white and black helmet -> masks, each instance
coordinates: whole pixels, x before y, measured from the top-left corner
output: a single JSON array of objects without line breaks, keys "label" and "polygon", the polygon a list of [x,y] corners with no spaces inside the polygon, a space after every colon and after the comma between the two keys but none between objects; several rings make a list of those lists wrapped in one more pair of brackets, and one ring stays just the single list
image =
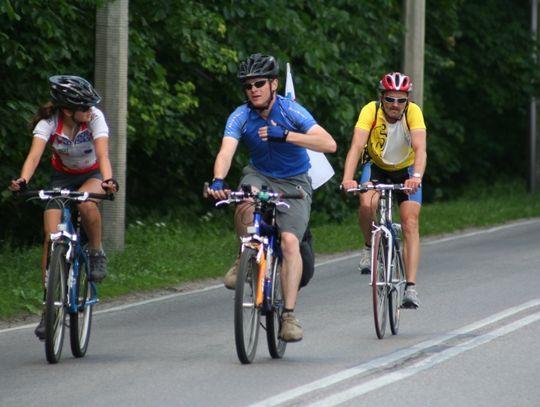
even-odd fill
[{"label": "white and black helmet", "polygon": [[81,77],[69,75],[56,75],[49,78],[50,92],[53,101],[59,106],[69,108],[89,107],[94,106],[101,101],[101,97],[88,81]]},{"label": "white and black helmet", "polygon": [[244,61],[240,63],[237,74],[237,78],[241,81],[251,78],[259,77],[270,78],[277,78],[279,74],[279,65],[277,61],[273,56],[257,53],[252,55]]}]

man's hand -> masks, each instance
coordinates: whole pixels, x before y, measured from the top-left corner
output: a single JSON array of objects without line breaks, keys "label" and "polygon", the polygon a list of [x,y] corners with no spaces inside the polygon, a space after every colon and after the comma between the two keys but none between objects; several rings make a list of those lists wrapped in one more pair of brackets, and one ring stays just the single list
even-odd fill
[{"label": "man's hand", "polygon": [[222,200],[227,199],[227,194],[230,190],[227,186],[224,180],[225,179],[218,178],[214,178],[211,185],[208,188],[207,193],[215,199],[217,199]]},{"label": "man's hand", "polygon": [[411,195],[415,194],[421,186],[422,178],[413,176],[405,181],[404,186],[410,188],[410,190],[403,191],[407,194]]},{"label": "man's hand", "polygon": [[350,189],[357,188],[358,186],[358,185],[357,181],[351,179],[349,180],[343,180],[341,184],[341,189],[345,192]]},{"label": "man's hand", "polygon": [[289,130],[272,120],[267,122],[268,126],[261,127],[258,132],[261,139],[265,141],[276,142],[286,142],[287,137],[289,133]]}]

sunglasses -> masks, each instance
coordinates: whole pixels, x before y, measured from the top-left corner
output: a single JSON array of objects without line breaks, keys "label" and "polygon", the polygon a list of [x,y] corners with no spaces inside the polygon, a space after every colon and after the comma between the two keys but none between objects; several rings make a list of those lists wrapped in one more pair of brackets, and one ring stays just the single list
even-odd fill
[{"label": "sunglasses", "polygon": [[408,98],[396,98],[388,96],[386,96],[385,95],[384,100],[389,103],[393,103],[398,102],[396,103],[402,104],[406,102],[407,102]]},{"label": "sunglasses", "polygon": [[91,106],[80,106],[82,107],[78,107],[74,110],[77,111],[84,112],[84,113],[88,112],[91,108]]},{"label": "sunglasses", "polygon": [[244,83],[243,86],[244,90],[251,90],[255,85],[255,88],[260,88],[264,86],[268,81],[267,79],[263,79],[265,80],[260,80],[253,83]]}]

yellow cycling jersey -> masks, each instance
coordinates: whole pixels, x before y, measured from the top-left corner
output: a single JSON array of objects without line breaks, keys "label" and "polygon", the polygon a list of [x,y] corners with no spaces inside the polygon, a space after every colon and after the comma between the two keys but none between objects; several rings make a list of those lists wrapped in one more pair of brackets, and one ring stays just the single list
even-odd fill
[{"label": "yellow cycling jersey", "polygon": [[[400,120],[395,123],[388,123],[385,118],[384,113],[382,108],[376,109],[377,102],[373,101],[364,106],[361,111],[357,122],[355,128],[363,129],[371,133],[367,143],[367,150],[370,157],[374,164],[384,170],[391,171],[399,170],[408,167],[414,163],[414,152],[411,146],[410,130],[419,129],[426,129],[422,112],[419,106],[414,103],[410,102],[407,107],[405,113]],[[375,120],[376,110],[377,116]]]}]

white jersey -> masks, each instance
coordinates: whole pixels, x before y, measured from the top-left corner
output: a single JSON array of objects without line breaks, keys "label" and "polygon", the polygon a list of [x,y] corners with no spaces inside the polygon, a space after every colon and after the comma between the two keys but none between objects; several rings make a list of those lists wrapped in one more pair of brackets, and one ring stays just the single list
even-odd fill
[{"label": "white jersey", "polygon": [[61,172],[78,174],[85,173],[98,169],[98,165],[95,150],[94,140],[101,137],[109,137],[109,130],[103,112],[95,107],[91,107],[91,120],[87,123],[82,123],[78,132],[72,141],[67,135],[63,133],[63,121],[60,114],[55,115],[48,119],[43,119],[38,122],[33,131],[33,135],[50,143],[53,150],[52,164],[55,169]]}]

